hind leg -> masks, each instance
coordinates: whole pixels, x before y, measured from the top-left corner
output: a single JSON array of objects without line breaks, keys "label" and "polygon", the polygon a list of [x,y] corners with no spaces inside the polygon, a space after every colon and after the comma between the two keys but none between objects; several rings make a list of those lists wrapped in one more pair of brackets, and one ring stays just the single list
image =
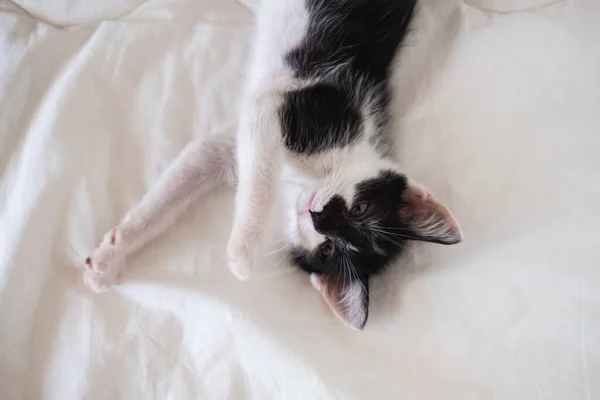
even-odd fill
[{"label": "hind leg", "polygon": [[226,185],[233,186],[236,182],[235,141],[233,133],[228,133],[219,137],[193,141],[187,146],[151,189],[135,207],[129,211],[120,224],[116,226],[106,233],[102,242],[85,261],[84,281],[92,291],[99,292],[106,290],[114,283],[125,262],[126,257],[157,237],[173,224],[192,202],[216,187]]}]

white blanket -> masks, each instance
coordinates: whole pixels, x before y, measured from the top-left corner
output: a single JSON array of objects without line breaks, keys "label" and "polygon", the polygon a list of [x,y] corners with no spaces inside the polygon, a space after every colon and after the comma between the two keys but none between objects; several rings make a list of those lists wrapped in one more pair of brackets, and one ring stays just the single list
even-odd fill
[{"label": "white blanket", "polygon": [[400,154],[406,169],[449,204],[462,224],[466,240],[459,246],[418,245],[399,264],[373,282],[371,316],[364,332],[354,333],[337,321],[304,275],[276,259],[247,283],[237,282],[224,265],[224,244],[231,224],[232,192],[216,194],[195,206],[178,225],[130,260],[121,285],[102,295],[89,294],[81,280],[82,262],[101,238],[140,197],[191,138],[216,132],[220,126],[234,122],[252,27],[252,10],[235,0],[0,0],[0,398],[5,399],[530,399],[600,399],[600,6],[597,0],[572,0],[525,12],[510,12],[552,1],[470,1],[488,10],[487,14],[465,5],[465,26],[440,74],[404,120]]}]

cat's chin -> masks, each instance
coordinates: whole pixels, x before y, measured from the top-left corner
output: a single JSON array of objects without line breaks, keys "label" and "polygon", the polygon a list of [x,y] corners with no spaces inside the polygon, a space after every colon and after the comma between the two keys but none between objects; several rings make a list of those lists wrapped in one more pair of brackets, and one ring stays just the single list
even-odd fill
[{"label": "cat's chin", "polygon": [[284,230],[288,239],[290,244],[301,247],[307,250],[312,249],[325,239],[316,231],[314,227],[310,211],[317,211],[321,208],[326,195],[321,182],[310,182],[310,184],[299,185],[295,184],[286,184],[289,182],[285,182],[284,199],[285,215],[287,216],[286,221],[281,221],[284,225]]}]

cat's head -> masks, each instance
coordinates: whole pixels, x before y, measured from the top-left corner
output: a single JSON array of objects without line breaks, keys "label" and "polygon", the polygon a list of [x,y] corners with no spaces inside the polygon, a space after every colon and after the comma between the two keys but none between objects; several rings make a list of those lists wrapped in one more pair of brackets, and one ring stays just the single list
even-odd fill
[{"label": "cat's head", "polygon": [[353,328],[362,329],[367,321],[369,296],[368,289],[370,276],[379,272],[403,252],[407,240],[415,240],[446,244],[454,244],[461,241],[461,233],[457,222],[449,210],[433,197],[426,188],[409,180],[392,163],[375,161],[367,165],[359,165],[334,174],[320,186],[309,189],[300,194],[295,205],[290,208],[292,223],[291,229],[292,259],[295,264],[313,275],[313,283],[317,286],[336,315]]}]

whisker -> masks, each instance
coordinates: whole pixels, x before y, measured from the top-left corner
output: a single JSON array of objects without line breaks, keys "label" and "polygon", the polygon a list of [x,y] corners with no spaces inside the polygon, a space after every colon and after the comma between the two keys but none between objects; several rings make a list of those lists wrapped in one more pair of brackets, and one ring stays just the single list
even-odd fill
[{"label": "whisker", "polygon": [[418,240],[419,238],[412,236],[400,234],[401,233],[392,232],[380,229],[376,227],[370,227],[371,230],[378,233],[387,235],[391,237],[406,238],[404,239],[414,240]]},{"label": "whisker", "polygon": [[352,263],[351,263],[347,260],[348,263],[350,267],[353,272],[355,279],[355,280],[359,282],[363,291],[366,292],[367,290],[366,286],[360,278],[358,272]]},{"label": "whisker", "polygon": [[282,183],[286,185],[301,186],[299,187],[305,186],[301,183],[290,180],[283,180]]},{"label": "whisker", "polygon": [[269,256],[279,253],[282,251],[287,250],[289,247],[287,243],[282,246],[268,253]]},{"label": "whisker", "polygon": [[342,175],[341,174],[341,170],[337,168],[335,175],[333,175],[333,178],[329,188],[328,189],[330,193],[328,194],[331,196],[335,195],[337,191],[347,183],[347,178]]},{"label": "whisker", "polygon": [[274,264],[271,268],[273,270],[277,269],[282,262],[288,258],[288,253],[285,253],[283,257],[280,258],[278,262]]},{"label": "whisker", "polygon": [[406,246],[402,244],[397,241],[392,237],[388,236],[384,234],[380,234],[380,238],[381,237],[391,243],[394,244],[402,249],[407,251],[414,255],[416,254],[410,249]]},{"label": "whisker", "polygon": [[377,220],[373,221],[368,221],[366,222],[370,225],[373,224],[377,225],[378,224],[382,221],[388,216],[389,216],[390,212],[389,210],[387,213],[382,216],[382,217]]},{"label": "whisker", "polygon": [[279,239],[273,240],[272,243],[275,244],[279,244],[284,242],[288,242],[290,240],[287,238],[281,238]]},{"label": "whisker", "polygon": [[381,228],[386,229],[392,231],[397,231],[412,232],[412,230],[405,228],[397,228],[393,227],[381,226]]}]

